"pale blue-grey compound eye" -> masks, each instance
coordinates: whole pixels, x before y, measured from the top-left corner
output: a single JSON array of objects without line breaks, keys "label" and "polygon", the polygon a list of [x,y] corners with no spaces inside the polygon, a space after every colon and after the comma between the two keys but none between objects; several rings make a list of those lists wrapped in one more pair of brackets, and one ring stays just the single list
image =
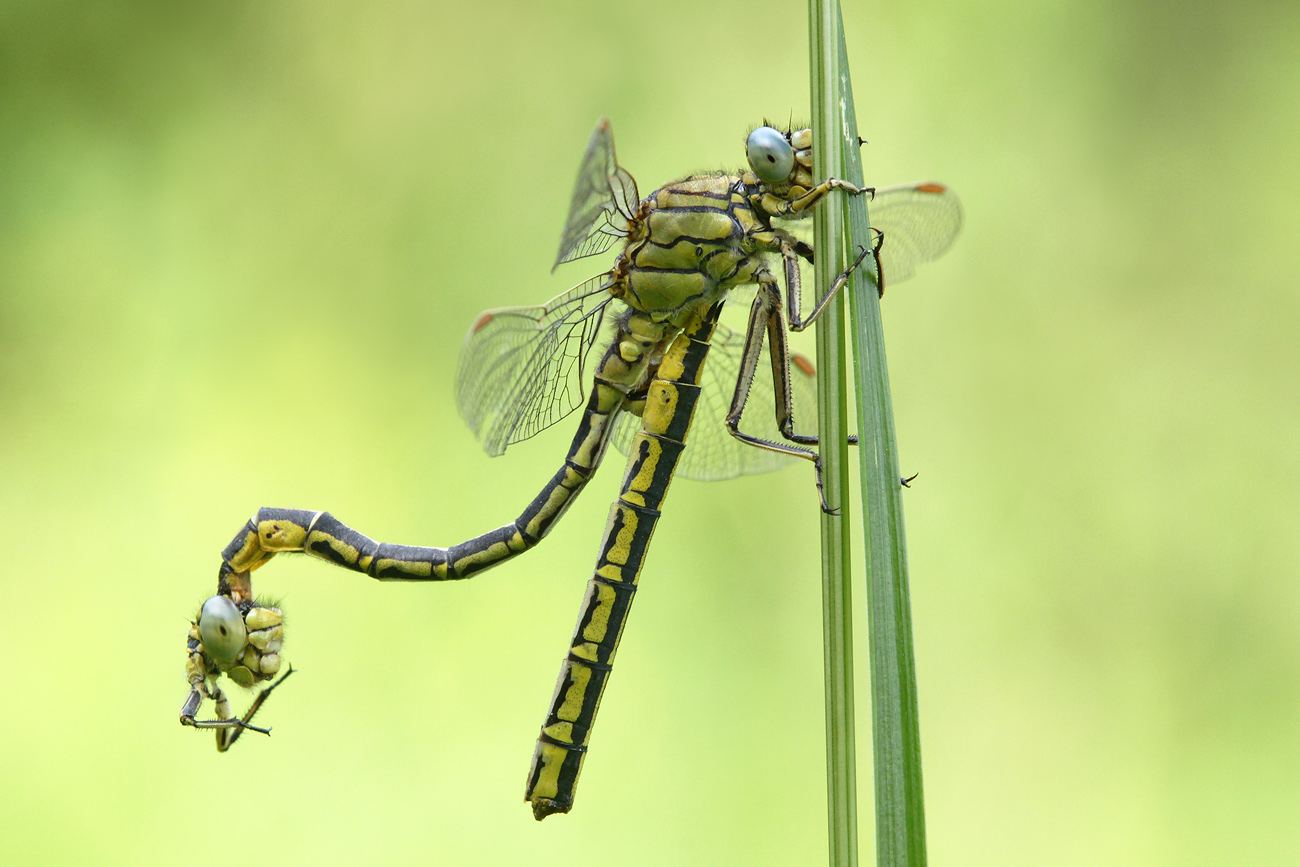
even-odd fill
[{"label": "pale blue-grey compound eye", "polygon": [[244,647],[247,637],[247,628],[243,618],[238,609],[231,599],[225,596],[218,595],[210,598],[203,604],[199,619],[199,633],[204,650],[215,659],[225,661],[233,660]]},{"label": "pale blue-grey compound eye", "polygon": [[765,183],[780,183],[788,178],[794,166],[794,153],[790,144],[782,133],[773,128],[764,126],[757,128],[750,133],[747,142],[747,150],[748,160],[753,171]]}]

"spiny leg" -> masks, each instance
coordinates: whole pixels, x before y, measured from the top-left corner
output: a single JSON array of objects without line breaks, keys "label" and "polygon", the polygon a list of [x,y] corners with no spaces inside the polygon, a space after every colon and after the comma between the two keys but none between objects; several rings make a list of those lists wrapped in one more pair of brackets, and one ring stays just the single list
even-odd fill
[{"label": "spiny leg", "polygon": [[[781,253],[784,261],[787,287],[787,301],[789,326],[792,331],[801,332],[818,319],[828,305],[847,284],[849,278],[868,255],[873,256],[877,265],[876,274],[881,275],[879,252],[883,239],[883,233],[873,229],[874,237],[872,247],[868,249],[863,249],[850,265],[839,274],[823,298],[821,298],[807,318],[801,318],[801,278],[795,249],[782,246]],[[883,277],[877,278],[878,297],[883,297]]]},{"label": "spiny leg", "polygon": [[[826,295],[806,320],[799,320],[801,282],[797,255],[813,262],[812,249],[805,243],[796,239],[779,245],[785,268],[791,331],[801,331],[818,318],[829,302],[847,283],[848,279],[869,253],[875,260],[879,298],[884,296],[884,274],[879,255],[884,239],[883,232],[873,228],[873,246],[868,250],[864,248],[852,264],[839,275]],[[770,342],[775,383],[777,383],[777,422],[783,436],[792,442],[807,445],[816,445],[820,442],[817,436],[798,434],[793,431],[793,405],[788,398],[789,368],[790,362],[783,333],[779,342],[774,336]],[[916,475],[900,479],[900,485],[907,488]],[[846,440],[851,446],[858,443],[858,435],[849,435]],[[784,383],[787,394],[783,407],[780,388]],[[819,488],[821,484],[820,463],[817,467]],[[867,188],[864,192],[871,192],[874,198],[874,188]],[[769,334],[777,333],[769,325]]]},{"label": "spiny leg", "polygon": [[789,355],[785,331],[780,314],[780,293],[775,281],[767,271],[759,266],[755,274],[759,286],[751,308],[737,381],[730,408],[724,422],[732,436],[749,445],[808,460],[813,463],[818,494],[822,510],[830,514],[836,513],[825,500],[820,456],[810,448],[775,442],[743,432],[738,428],[762,351],[764,331],[768,334],[769,350],[773,376],[777,425],[787,439],[793,440],[793,401],[790,384]]},{"label": "spiny leg", "polygon": [[221,752],[225,751],[236,742],[245,730],[250,730],[264,734],[270,735],[270,727],[264,728],[251,725],[251,720],[273,691],[294,672],[291,664],[284,674],[272,683],[261,690],[242,718],[233,721],[239,724],[234,726],[217,729],[217,749]]},{"label": "spiny leg", "polygon": [[[764,303],[773,376],[777,428],[786,440],[803,445],[818,445],[819,437],[794,433],[793,426],[794,407],[790,384],[790,356],[786,335],[774,307],[779,306],[779,300]],[[764,250],[778,252],[782,256],[791,316],[797,320],[801,293],[801,280],[798,256],[813,263],[813,250],[811,246],[779,228],[750,233],[750,237]],[[837,281],[828,298],[832,298],[865,255],[865,252]],[[748,378],[744,378],[742,402],[747,401],[753,371]],[[762,285],[766,273],[765,269],[753,268],[753,278]],[[824,301],[802,326],[811,323],[826,306]],[[752,313],[748,338],[753,335],[758,322]],[[779,299],[769,274],[767,280],[774,299]],[[847,436],[848,444],[857,444],[857,435]],[[753,362],[757,364],[757,348]],[[746,352],[751,351],[747,342]]]},{"label": "spiny leg", "polygon": [[836,178],[829,178],[800,197],[790,202],[790,210],[795,213],[806,210],[814,206],[833,190],[837,189],[842,190],[851,195],[868,194],[874,199],[875,189],[870,187],[859,188],[849,182]]},{"label": "spiny leg", "polygon": [[[793,403],[788,398],[790,360],[783,333],[778,340],[774,335],[770,341],[774,381],[777,385],[777,423],[783,437],[793,442],[805,445],[818,445],[818,436],[794,433],[793,428]],[[788,243],[779,243],[785,269],[789,314],[792,323],[798,320],[801,289],[800,273],[797,255],[813,262],[812,247],[797,239],[790,238]],[[879,298],[884,296],[884,274],[879,255],[884,237],[882,232],[873,228],[874,241],[871,249],[862,251],[851,265],[838,276],[827,295],[817,306],[813,313],[797,327],[792,324],[791,330],[799,331],[818,318],[831,299],[847,284],[847,280],[869,253],[875,258]],[[854,434],[845,438],[849,445],[858,445],[858,436]],[[916,475],[900,479],[900,485],[907,488]],[[787,397],[783,400],[780,389],[783,384],[786,388]],[[863,191],[871,192],[874,198],[874,187]],[[820,486],[820,464],[818,464],[818,478]],[[769,324],[769,334],[776,334]]]},{"label": "spiny leg", "polygon": [[[215,729],[218,751],[224,752],[238,739],[245,729],[269,735],[271,729],[252,725],[251,720],[275,688],[279,686],[293,671],[291,665],[283,675],[261,691],[242,718],[234,717],[228,697],[215,683],[211,685],[192,685],[190,694],[181,712],[180,721],[183,725],[199,729]],[[214,702],[216,719],[210,720],[195,720],[196,715],[204,698],[209,698]]]},{"label": "spiny leg", "polygon": [[[805,446],[819,445],[818,436],[794,433],[794,405],[790,382],[791,361],[787,337],[776,309],[779,305],[775,283],[765,270],[755,269],[754,279],[763,286],[765,282],[771,298],[761,302],[756,298],[750,321],[745,353],[753,352],[756,366],[759,348],[751,345],[756,336],[761,344],[761,336],[755,329],[759,326],[758,307],[762,304],[773,376],[777,428],[786,440]],[[774,229],[769,232],[752,233],[765,249],[778,251],[782,256],[784,266],[789,315],[798,322],[801,284],[798,256],[813,262],[813,252],[810,246],[780,229]],[[878,244],[874,251],[864,251],[837,280],[830,293],[807,320],[802,321],[803,328],[815,320],[826,307],[826,302],[846,284],[848,277],[869,252],[878,252]],[[742,404],[747,400],[753,372],[748,379],[742,375],[743,391],[739,398]],[[858,436],[850,434],[845,440],[852,445],[857,444]]]},{"label": "spiny leg", "polygon": [[765,213],[775,217],[798,218],[806,211],[814,206],[833,190],[841,190],[851,195],[867,193],[874,197],[875,188],[861,188],[840,179],[830,178],[792,201],[768,190],[750,198],[751,204]]},{"label": "spiny leg", "polygon": [[[759,285],[747,329],[741,367],[726,423],[730,434],[748,444],[813,461],[820,502],[824,511],[835,514],[825,501],[820,457],[811,449],[777,443],[739,431],[739,424],[752,384],[762,346],[762,332],[767,332],[774,387],[776,424],[784,439],[803,446],[819,445],[819,436],[794,433],[794,408],[790,380],[790,356],[785,332],[779,314],[779,295],[775,282],[764,269],[754,268],[754,276]],[[798,264],[795,255],[806,255],[811,261],[811,247],[785,235],[763,233],[781,250],[786,267],[788,297],[797,300],[799,292]],[[864,250],[857,259],[837,280],[828,298],[845,285],[849,276],[868,253],[878,256],[881,235],[877,232],[877,242],[871,250]],[[814,320],[826,306],[824,300],[807,322]],[[850,435],[845,439],[850,446],[858,443],[857,435]],[[792,313],[797,316],[797,302],[792,302]],[[900,479],[900,483],[905,487],[910,480]]]},{"label": "spiny leg", "polygon": [[201,685],[192,684],[190,692],[180,714],[180,721],[182,725],[194,727],[205,727],[196,725],[195,717],[201,708],[202,702],[208,695],[207,690]]},{"label": "spiny leg", "polygon": [[[232,730],[240,730],[247,728],[257,732],[269,735],[270,729],[250,725],[248,721],[257,707],[261,704],[261,696],[255,702],[251,711],[242,719],[233,716],[229,699],[221,689],[214,684],[203,688],[193,687],[180,716],[180,724],[198,729],[214,729],[217,733],[217,745],[219,751],[225,751],[238,736],[229,737],[225,734]],[[194,718],[199,709],[204,698],[209,698],[214,702],[216,719],[212,720],[198,720]]]}]

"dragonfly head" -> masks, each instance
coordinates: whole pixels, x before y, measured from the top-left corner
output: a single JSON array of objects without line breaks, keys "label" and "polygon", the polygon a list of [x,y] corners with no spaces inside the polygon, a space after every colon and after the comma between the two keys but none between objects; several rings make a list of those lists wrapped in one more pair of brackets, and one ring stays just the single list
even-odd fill
[{"label": "dragonfly head", "polygon": [[805,191],[813,186],[812,173],[812,138],[810,129],[781,131],[771,126],[760,126],[749,134],[746,147],[750,169],[759,181],[780,195],[793,187],[798,187]]},{"label": "dragonfly head", "polygon": [[749,134],[746,145],[748,161],[751,169],[760,180],[768,184],[782,184],[788,179],[794,168],[794,150],[790,142],[788,133],[784,133],[770,126],[760,126]]},{"label": "dragonfly head", "polygon": [[283,615],[281,609],[259,602],[236,603],[229,596],[217,595],[206,600],[191,625],[187,643],[192,666],[201,666],[206,674],[224,673],[241,686],[250,687],[277,674],[281,666],[280,651],[283,639]]}]

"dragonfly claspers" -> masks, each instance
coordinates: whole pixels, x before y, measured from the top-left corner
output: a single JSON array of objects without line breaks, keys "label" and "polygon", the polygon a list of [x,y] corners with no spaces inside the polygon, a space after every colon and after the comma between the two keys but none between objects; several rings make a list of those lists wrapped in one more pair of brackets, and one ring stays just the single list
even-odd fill
[{"label": "dragonfly claspers", "polygon": [[[230,745],[251,722],[275,682],[237,719],[215,683],[223,672],[246,687],[271,680],[279,670],[283,630],[278,609],[252,598],[250,574],[278,553],[302,552],[387,582],[465,579],[528,550],[543,539],[594,474],[611,442],[629,455],[620,491],[611,509],[578,620],[532,760],[525,793],[536,818],[570,810],[594,720],[668,486],[676,473],[696,478],[723,478],[772,468],[795,458],[816,462],[816,436],[797,432],[794,418],[812,369],[790,353],[785,334],[813,322],[835,290],[801,317],[799,259],[813,260],[813,250],[779,223],[801,218],[834,190],[853,195],[864,191],[838,178],[816,182],[812,173],[811,132],[758,127],[747,138],[748,171],[683,177],[640,199],[632,176],[617,163],[609,123],[600,122],[584,156],[555,265],[603,252],[619,241],[623,245],[611,269],[540,306],[491,309],[476,319],[464,342],[457,385],[459,410],[489,454],[496,455],[583,407],[574,437],[561,466],[517,519],[447,549],[378,543],[323,511],[261,508],[221,554],[217,593],[196,617],[188,639],[190,693],[181,714],[182,724],[216,729],[220,750]],[[947,248],[960,226],[960,206],[944,185],[928,183],[879,190],[871,207],[884,243],[876,248],[878,273],[897,281]],[[757,288],[743,335],[718,322],[729,291],[750,284]],[[742,413],[750,399],[774,406],[773,416],[741,430]],[[194,719],[205,696],[216,700],[217,720]],[[699,437],[687,438],[698,405],[709,418]],[[766,263],[779,256],[786,297],[783,309],[780,284]],[[771,364],[760,365],[765,342]]]}]

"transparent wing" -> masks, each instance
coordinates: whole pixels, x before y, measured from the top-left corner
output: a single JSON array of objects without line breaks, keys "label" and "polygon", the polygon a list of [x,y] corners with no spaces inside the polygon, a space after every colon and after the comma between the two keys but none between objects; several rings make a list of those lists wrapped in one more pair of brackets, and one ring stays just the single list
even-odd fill
[{"label": "transparent wing", "polygon": [[472,325],[462,347],[456,385],[457,405],[463,418],[489,455],[498,456],[511,444],[527,439],[563,418],[585,402],[587,395],[586,370],[589,352],[599,337],[607,306],[613,299],[602,286],[607,274],[601,274],[573,288],[541,306],[497,308],[483,312]]},{"label": "transparent wing", "polygon": [[[723,480],[742,475],[769,472],[799,459],[746,444],[731,436],[725,425],[740,370],[745,334],[718,323],[704,369],[700,399],[675,476],[707,481]],[[752,385],[740,424],[742,431],[776,442],[785,442],[775,423],[775,391],[765,349]],[[796,353],[790,370],[797,428],[800,433],[816,434],[816,397],[812,363]],[[611,442],[620,452],[627,454],[641,426],[641,418],[630,413],[622,413],[616,423]]]},{"label": "transparent wing", "polygon": [[883,242],[880,249],[881,268],[886,285],[904,280],[913,275],[917,264],[933,260],[946,251],[956,237],[962,222],[961,208],[957,196],[945,185],[934,182],[922,182],[878,189],[868,208],[871,225],[883,233]]},{"label": "transparent wing", "polygon": [[592,134],[580,167],[555,266],[565,262],[603,252],[617,240],[626,236],[628,221],[633,218],[640,201],[634,179],[616,161],[611,127],[608,119],[602,119]]}]

